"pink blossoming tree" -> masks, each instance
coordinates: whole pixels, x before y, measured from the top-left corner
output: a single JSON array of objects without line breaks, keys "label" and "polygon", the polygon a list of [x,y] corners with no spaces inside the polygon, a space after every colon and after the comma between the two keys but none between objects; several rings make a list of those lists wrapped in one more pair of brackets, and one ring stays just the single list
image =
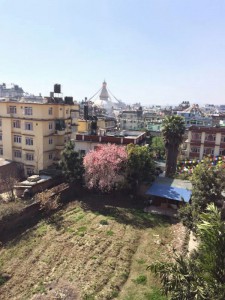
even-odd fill
[{"label": "pink blossoming tree", "polygon": [[108,144],[106,145],[99,145],[96,150],[91,151],[84,157],[85,179],[86,184],[88,188],[93,189],[91,188],[96,188],[102,191],[110,191],[116,188],[116,187],[124,182],[125,178],[124,174],[126,167],[128,156],[125,147],[119,146],[112,144]]}]

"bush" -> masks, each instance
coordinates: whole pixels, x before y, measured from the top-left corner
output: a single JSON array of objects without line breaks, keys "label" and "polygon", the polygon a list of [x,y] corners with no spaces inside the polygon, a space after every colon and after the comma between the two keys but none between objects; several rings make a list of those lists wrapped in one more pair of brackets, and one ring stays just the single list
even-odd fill
[{"label": "bush", "polygon": [[102,225],[108,225],[108,221],[106,220],[100,220],[100,222],[98,222]]}]

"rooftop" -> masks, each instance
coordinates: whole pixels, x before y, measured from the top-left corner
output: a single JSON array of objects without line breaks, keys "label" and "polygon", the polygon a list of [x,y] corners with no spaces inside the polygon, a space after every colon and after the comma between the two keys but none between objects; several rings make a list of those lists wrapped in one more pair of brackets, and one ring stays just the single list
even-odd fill
[{"label": "rooftop", "polygon": [[11,164],[9,163],[13,163],[12,162],[3,158],[0,158],[0,167],[6,165]]},{"label": "rooftop", "polygon": [[192,186],[191,182],[187,180],[173,179],[165,177],[158,177],[153,183],[148,190],[147,189],[146,195],[150,195],[169,199],[180,201],[184,200],[185,202],[189,202],[192,192]]}]

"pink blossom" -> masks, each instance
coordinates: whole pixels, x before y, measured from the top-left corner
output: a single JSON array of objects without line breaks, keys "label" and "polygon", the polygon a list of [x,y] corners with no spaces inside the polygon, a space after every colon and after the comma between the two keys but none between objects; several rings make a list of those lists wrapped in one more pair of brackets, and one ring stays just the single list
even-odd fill
[{"label": "pink blossom", "polygon": [[98,145],[97,149],[91,151],[84,157],[85,177],[86,184],[88,188],[98,188],[102,191],[109,191],[116,187],[120,183],[124,181],[124,176],[122,176],[122,169],[127,162],[128,156],[125,147],[121,146],[118,146],[114,144],[108,144],[106,145]]}]

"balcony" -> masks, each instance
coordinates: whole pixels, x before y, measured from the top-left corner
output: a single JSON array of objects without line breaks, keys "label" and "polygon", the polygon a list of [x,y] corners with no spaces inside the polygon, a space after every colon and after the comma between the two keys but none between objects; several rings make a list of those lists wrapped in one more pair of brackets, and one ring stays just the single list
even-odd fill
[{"label": "balcony", "polygon": [[65,135],[66,131],[65,129],[61,129],[59,130],[55,130],[55,135]]},{"label": "balcony", "polygon": [[61,150],[59,151],[64,150],[64,145],[56,145],[55,148],[57,150]]}]

